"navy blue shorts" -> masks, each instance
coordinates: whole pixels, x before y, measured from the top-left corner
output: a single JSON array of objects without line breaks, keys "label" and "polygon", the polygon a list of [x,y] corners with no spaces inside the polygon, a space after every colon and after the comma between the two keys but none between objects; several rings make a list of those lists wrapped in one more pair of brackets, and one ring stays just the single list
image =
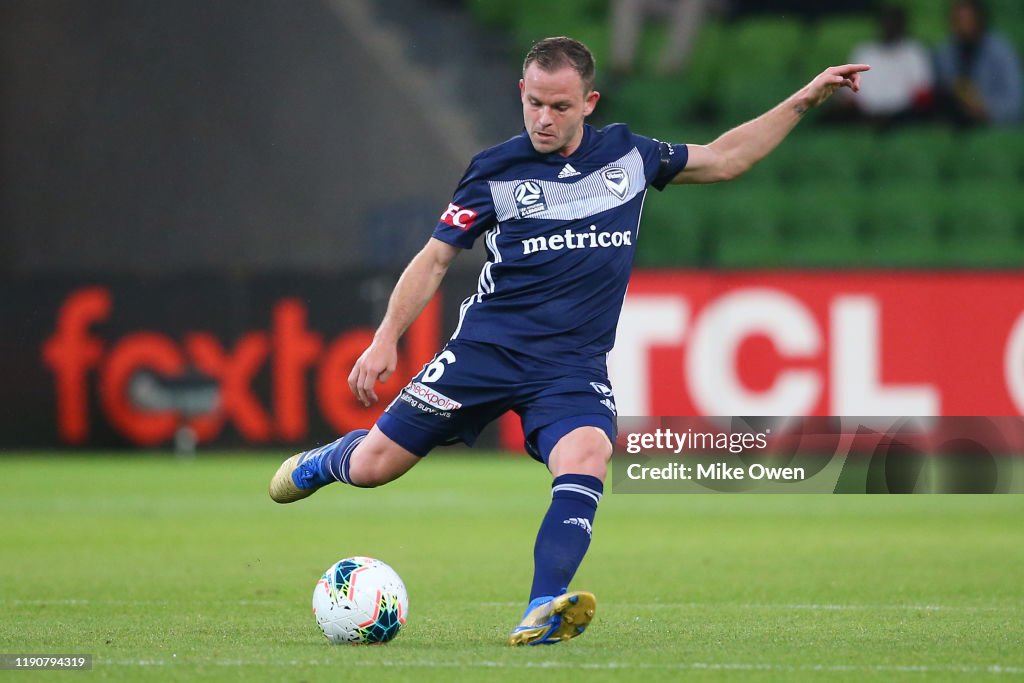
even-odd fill
[{"label": "navy blue shorts", "polygon": [[511,409],[520,416],[526,440],[526,450],[534,458],[546,463],[551,449],[561,437],[580,426],[594,426],[604,430],[613,444],[616,433],[614,396],[604,366],[591,368],[568,366],[549,360],[532,357],[504,347],[466,340],[452,340],[417,374],[388,407],[376,424],[383,433],[404,448],[417,455],[424,457],[433,447],[461,442],[472,445],[485,426]]}]

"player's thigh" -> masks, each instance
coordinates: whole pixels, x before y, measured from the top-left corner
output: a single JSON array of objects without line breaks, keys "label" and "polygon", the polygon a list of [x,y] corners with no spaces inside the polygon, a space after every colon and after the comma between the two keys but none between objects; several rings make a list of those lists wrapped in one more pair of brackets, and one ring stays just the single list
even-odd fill
[{"label": "player's thigh", "polygon": [[605,430],[597,426],[585,425],[574,429],[559,439],[551,450],[548,460],[548,467],[555,477],[565,474],[585,474],[604,480],[608,463],[612,454],[612,445]]}]

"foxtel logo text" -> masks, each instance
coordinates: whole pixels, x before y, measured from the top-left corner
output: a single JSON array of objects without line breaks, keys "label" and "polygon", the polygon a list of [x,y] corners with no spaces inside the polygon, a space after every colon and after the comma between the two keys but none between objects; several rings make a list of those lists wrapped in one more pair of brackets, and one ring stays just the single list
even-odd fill
[{"label": "foxtel logo text", "polygon": [[[380,408],[363,408],[348,391],[347,376],[359,355],[372,339],[371,328],[352,328],[331,339],[307,326],[308,308],[302,300],[284,297],[271,304],[269,329],[249,329],[230,342],[208,331],[192,331],[173,337],[161,331],[142,329],[108,339],[97,329],[117,316],[116,300],[109,288],[96,286],[77,289],[66,297],[56,314],[53,331],[42,344],[41,360],[52,374],[56,399],[56,423],[60,440],[72,446],[89,442],[94,403],[114,431],[135,445],[148,446],[166,443],[184,422],[194,429],[200,442],[214,440],[229,426],[249,443],[294,442],[307,438],[310,424],[310,390],[321,417],[337,434],[370,424],[376,417]],[[129,382],[140,371],[166,378],[180,377],[189,369],[217,383],[220,405],[208,414],[185,418],[173,412],[145,410],[132,403],[128,391]],[[439,305],[435,299],[407,333],[395,377],[378,390],[384,405],[400,391],[403,377],[411,375],[432,354],[438,343]]]}]

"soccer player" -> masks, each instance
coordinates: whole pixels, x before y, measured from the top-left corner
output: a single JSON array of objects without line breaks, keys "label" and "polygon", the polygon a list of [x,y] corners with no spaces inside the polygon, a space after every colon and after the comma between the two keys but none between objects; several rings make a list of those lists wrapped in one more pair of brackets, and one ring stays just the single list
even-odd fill
[{"label": "soccer player", "polygon": [[553,477],[551,503],[539,529],[534,549],[534,574],[528,607],[509,639],[511,645],[556,643],[583,633],[593,616],[597,602],[591,593],[567,589],[588,547],[616,432],[614,398],[606,367],[633,260],[643,199],[649,185],[659,190],[671,183],[710,183],[737,178],[779,144],[805,113],[843,86],[856,91],[865,65],[832,66],[769,112],[728,132],[708,145],[669,144],[635,134],[620,123],[598,130],[584,123],[601,96],[594,88],[594,61],[588,48],[574,39],[559,37],[538,41],[527,54],[519,83],[525,128],[518,136],[475,155],[425,247],[411,261],[397,283],[373,341],[357,361],[347,381],[364,406],[376,404],[375,382],[387,380],[396,368],[398,340],[437,290],[452,260],[482,236],[488,253],[476,291],[462,302],[458,324],[446,346],[406,386],[370,430],[356,430],[327,445],[289,457],[270,481],[270,496],[280,504],[299,500],[334,482],[373,488],[402,476],[435,447],[461,441],[471,445],[485,425],[512,409],[522,418],[526,452],[547,466]]}]

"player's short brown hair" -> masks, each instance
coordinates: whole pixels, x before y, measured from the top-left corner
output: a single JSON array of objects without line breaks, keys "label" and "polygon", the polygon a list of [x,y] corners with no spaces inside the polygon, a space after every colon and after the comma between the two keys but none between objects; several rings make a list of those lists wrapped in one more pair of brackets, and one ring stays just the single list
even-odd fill
[{"label": "player's short brown hair", "polygon": [[585,93],[592,90],[594,85],[595,65],[593,55],[587,46],[577,40],[563,36],[545,38],[535,43],[525,57],[523,65],[523,76],[531,63],[535,63],[543,70],[550,73],[565,67],[570,67],[578,73],[583,83]]}]

